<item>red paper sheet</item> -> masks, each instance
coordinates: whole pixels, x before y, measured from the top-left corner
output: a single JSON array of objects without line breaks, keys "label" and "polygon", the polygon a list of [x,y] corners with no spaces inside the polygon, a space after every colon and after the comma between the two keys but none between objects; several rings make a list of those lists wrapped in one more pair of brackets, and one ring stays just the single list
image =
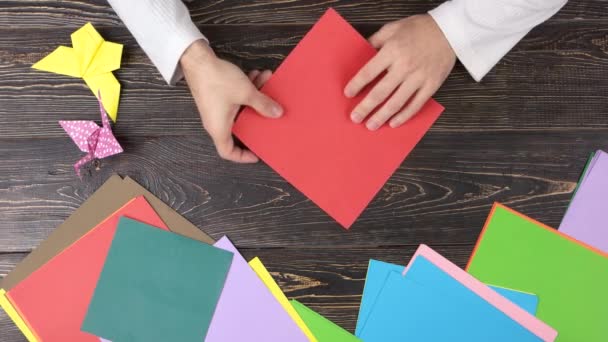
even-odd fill
[{"label": "red paper sheet", "polygon": [[143,196],[132,200],[85,235],[9,291],[7,295],[22,317],[39,340],[45,342],[99,342],[99,338],[93,335],[79,331],[84,318],[106,258],[120,217],[125,216],[167,230],[167,228]]},{"label": "red paper sheet", "polygon": [[346,98],[343,94],[343,88],[362,66],[376,54],[376,50],[352,27],[333,10],[329,9],[280,66],[264,87],[262,91],[278,101],[286,111],[281,119],[267,119],[257,115],[250,107],[243,110],[233,129],[234,134],[258,156],[342,225],[348,229],[443,111],[443,107],[433,100],[429,100],[420,112],[407,123],[395,130],[386,125],[375,131],[369,131],[363,124],[354,124],[349,117],[351,111],[367,92],[353,99]]}]

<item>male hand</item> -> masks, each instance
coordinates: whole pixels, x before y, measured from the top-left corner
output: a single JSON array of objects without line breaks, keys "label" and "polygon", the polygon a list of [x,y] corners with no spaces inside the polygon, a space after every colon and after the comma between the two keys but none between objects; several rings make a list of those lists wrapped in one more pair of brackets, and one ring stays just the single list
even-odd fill
[{"label": "male hand", "polygon": [[199,111],[204,127],[213,140],[219,155],[224,159],[240,163],[255,163],[259,159],[250,151],[236,146],[232,134],[232,127],[241,106],[249,106],[264,117],[279,118],[283,112],[281,106],[258,90],[270,77],[272,73],[268,70],[262,72],[254,70],[247,76],[236,66],[215,56],[212,50],[205,41],[196,41],[185,51],[180,61],[185,77]]},{"label": "male hand", "polygon": [[354,77],[347,85],[344,92],[347,97],[354,97],[367,85],[384,73],[378,82],[361,102],[352,111],[351,118],[354,123],[361,123],[373,112],[375,113],[366,121],[366,127],[371,130],[376,130],[390,119],[390,126],[394,128],[400,126],[418,112],[430,97],[438,90],[453,68],[456,58],[455,54],[444,35],[431,16],[425,13],[386,24],[368,40],[379,52]]}]

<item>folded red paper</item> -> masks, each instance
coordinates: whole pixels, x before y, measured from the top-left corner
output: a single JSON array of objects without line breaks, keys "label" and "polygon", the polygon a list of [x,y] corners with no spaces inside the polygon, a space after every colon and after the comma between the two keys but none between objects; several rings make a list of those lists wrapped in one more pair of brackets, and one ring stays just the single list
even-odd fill
[{"label": "folded red paper", "polygon": [[329,9],[294,49],[261,90],[284,106],[284,116],[279,119],[269,119],[258,116],[250,107],[243,110],[232,131],[243,143],[283,177],[302,192],[343,226],[348,229],[443,111],[443,107],[432,99],[407,123],[396,129],[385,126],[376,131],[368,131],[364,125],[353,123],[349,117],[350,112],[369,90],[350,100],[343,95],[344,87],[360,68],[376,54],[376,50],[334,10]]}]

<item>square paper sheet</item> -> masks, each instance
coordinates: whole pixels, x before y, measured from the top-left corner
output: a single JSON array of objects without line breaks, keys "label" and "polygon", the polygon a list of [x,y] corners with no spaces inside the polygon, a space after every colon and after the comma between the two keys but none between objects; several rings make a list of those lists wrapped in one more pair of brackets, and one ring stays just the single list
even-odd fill
[{"label": "square paper sheet", "polygon": [[293,50],[261,90],[279,102],[285,109],[284,115],[279,119],[265,119],[248,107],[242,112],[233,129],[236,136],[271,167],[343,226],[348,229],[443,111],[443,107],[433,100],[429,100],[419,113],[404,125],[395,129],[385,126],[374,132],[367,130],[363,124],[354,124],[349,117],[351,111],[368,91],[353,99],[346,98],[343,93],[344,87],[360,68],[376,54],[376,50],[352,27],[331,8]]},{"label": "square paper sheet", "polygon": [[117,342],[128,341],[162,342],[167,341],[199,342],[204,340],[224,284],[233,255],[229,252],[203,243],[123,217],[120,221],[81,329],[92,334]]}]

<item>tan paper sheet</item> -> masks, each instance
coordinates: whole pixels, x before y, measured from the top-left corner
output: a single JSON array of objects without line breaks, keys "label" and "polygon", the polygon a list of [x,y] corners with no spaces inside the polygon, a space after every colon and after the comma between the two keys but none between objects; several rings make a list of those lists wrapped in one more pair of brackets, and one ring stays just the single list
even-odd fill
[{"label": "tan paper sheet", "polygon": [[212,245],[215,241],[147,190],[127,176],[123,181],[119,175],[113,175],[95,192],[69,217],[61,224],[34,250],[5,277],[0,284],[0,288],[8,291],[14,286],[60,252],[69,246],[134,197],[143,195],[166,224],[171,231]]}]

